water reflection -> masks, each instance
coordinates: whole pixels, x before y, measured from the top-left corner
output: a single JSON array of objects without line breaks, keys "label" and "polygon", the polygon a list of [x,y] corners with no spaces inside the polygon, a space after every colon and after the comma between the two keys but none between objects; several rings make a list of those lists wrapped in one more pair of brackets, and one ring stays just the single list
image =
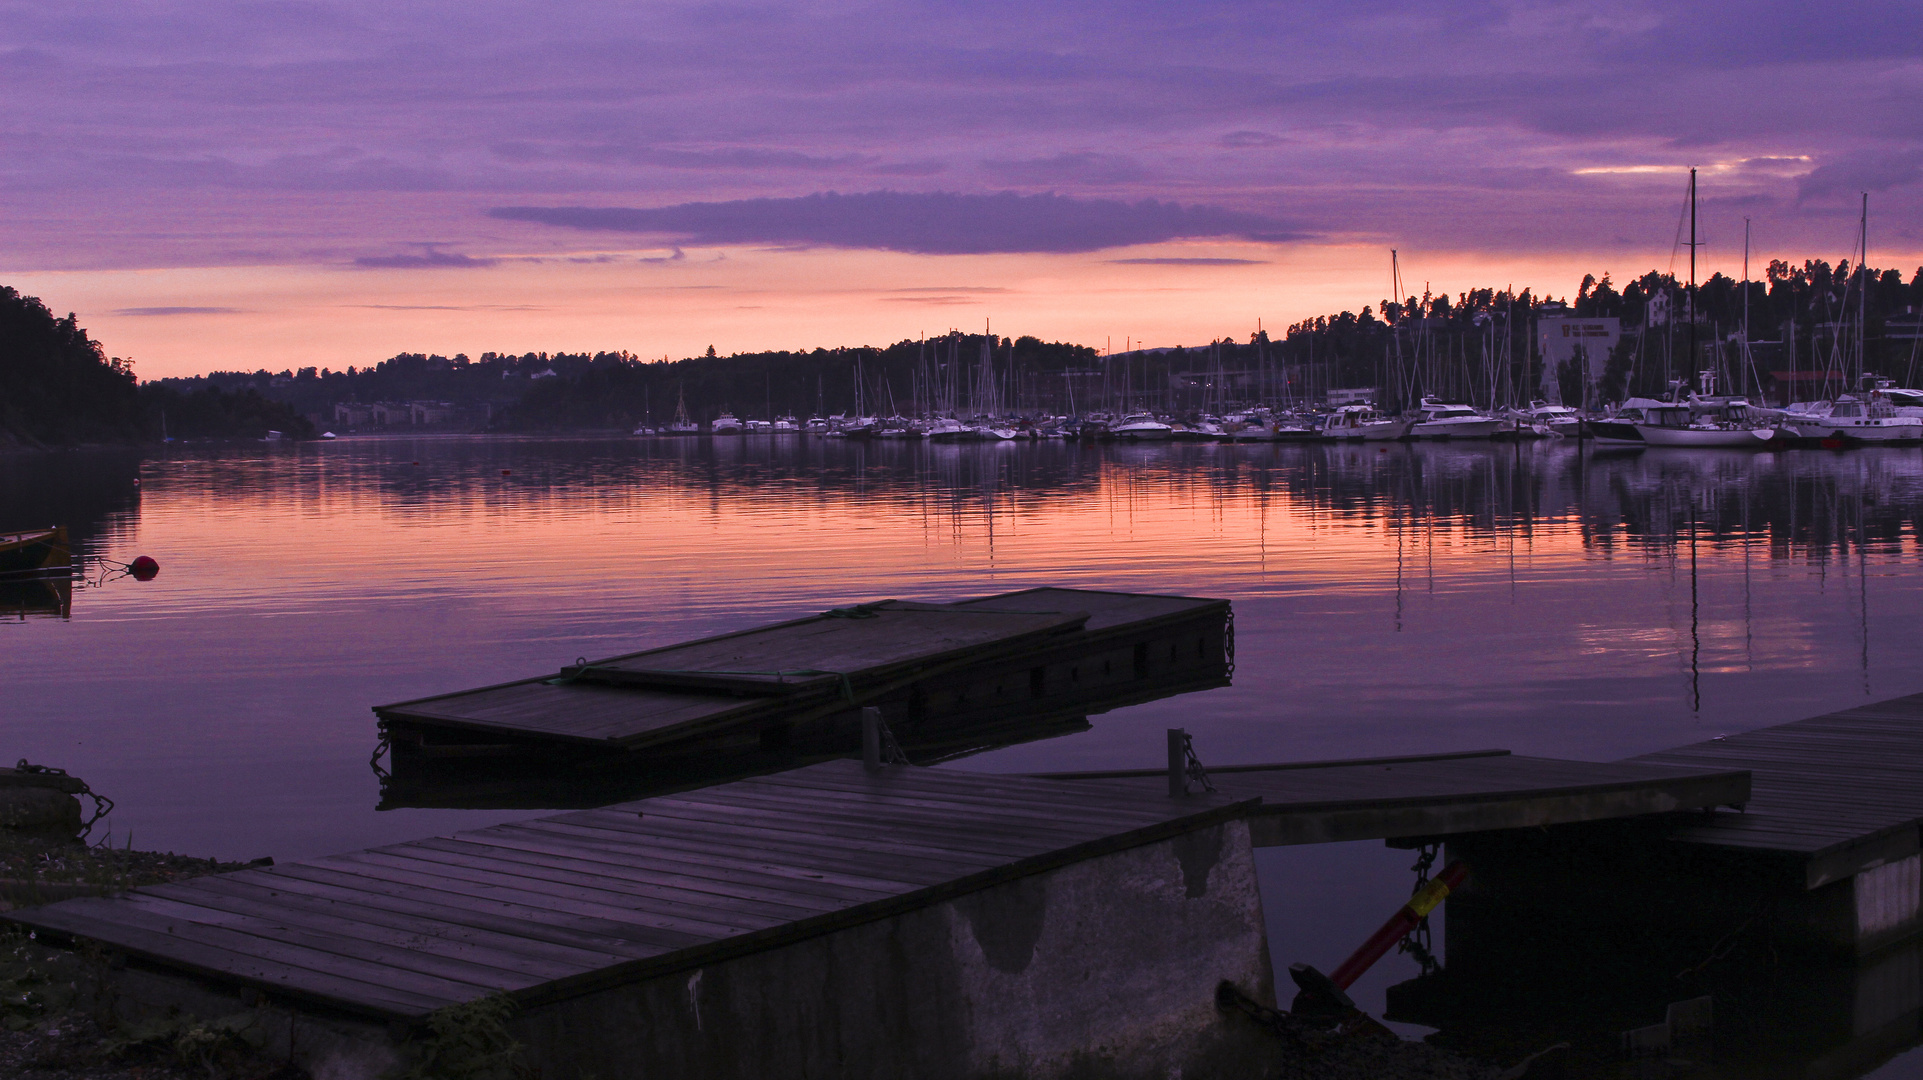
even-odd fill
[{"label": "water reflection", "polygon": [[[67,523],[82,554],[153,554],[166,568],[153,583],[82,591],[68,620],[0,614],[0,756],[65,766],[117,800],[115,841],[231,859],[316,856],[529,816],[530,806],[605,795],[573,786],[531,795],[515,777],[468,778],[466,790],[383,787],[366,766],[375,704],[556,671],[579,656],[608,656],[889,596],[936,602],[1042,585],[1228,597],[1236,607],[1236,683],[1099,712],[1014,720],[1011,732],[963,732],[923,749],[952,768],[1028,772],[1145,767],[1162,760],[1165,728],[1187,727],[1205,764],[1412,754],[1487,748],[1604,761],[1923,690],[1923,574],[1918,574],[1923,450],[1598,453],[1573,445],[942,446],[750,437],[735,440],[403,439],[173,449],[142,462],[121,454],[0,457],[0,529]],[[1264,852],[1262,885],[1281,962],[1347,951],[1406,890],[1407,854],[1370,846]],[[1417,974],[1394,956],[1370,973],[1384,987]],[[1839,1025],[1822,991],[1806,1007]],[[1380,1010],[1383,989],[1364,984],[1365,1005]]]},{"label": "water reflection", "polygon": [[954,767],[1023,771],[1152,765],[1162,727],[1189,727],[1206,761],[1436,752],[1483,746],[1602,760],[1923,689],[1923,641],[1909,631],[1923,604],[1916,562],[1923,450],[1597,453],[1568,442],[1480,445],[931,445],[744,436],[719,440],[406,438],[279,446],[179,447],[138,464],[124,455],[12,456],[0,462],[5,511],[30,523],[62,518],[86,554],[154,554],[166,570],[147,585],[90,590],[74,599],[72,620],[1,621],[0,673],[10,690],[0,728],[22,752],[113,780],[125,815],[181,849],[298,855],[361,845],[456,821],[422,809],[377,817],[365,759],[373,704],[552,671],[582,655],[610,655],[885,596],[937,601],[1044,584],[1227,597],[1236,603],[1241,660],[1235,686],[1112,711],[1082,732],[975,753]]}]

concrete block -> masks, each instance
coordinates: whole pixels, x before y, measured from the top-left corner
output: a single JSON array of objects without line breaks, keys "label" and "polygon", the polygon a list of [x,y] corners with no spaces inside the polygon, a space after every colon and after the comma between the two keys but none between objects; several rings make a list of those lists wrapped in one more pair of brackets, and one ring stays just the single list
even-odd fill
[{"label": "concrete block", "polygon": [[1004,883],[918,910],[778,948],[530,1009],[511,1024],[545,1077],[692,1076],[754,1080],[776,1076],[958,1080],[994,1077],[1156,1078],[1237,1073],[1257,1076],[1276,1059],[1274,1041],[1216,1011],[1214,985],[1229,978],[1266,1004],[1274,1004],[1273,983],[1247,825],[1238,821]]}]

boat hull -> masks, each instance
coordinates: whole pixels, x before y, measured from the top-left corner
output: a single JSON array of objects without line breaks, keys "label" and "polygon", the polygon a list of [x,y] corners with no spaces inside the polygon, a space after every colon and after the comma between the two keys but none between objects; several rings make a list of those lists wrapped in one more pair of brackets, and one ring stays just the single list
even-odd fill
[{"label": "boat hull", "polygon": [[1826,440],[1839,439],[1849,443],[1908,443],[1923,442],[1923,418],[1826,418],[1788,421],[1784,426],[1794,437],[1810,440]]},{"label": "boat hull", "polygon": [[1590,439],[1602,445],[1646,445],[1635,424],[1624,421],[1610,420],[1585,420],[1583,432]]},{"label": "boat hull", "polygon": [[71,554],[66,531],[63,527],[0,536],[0,575],[36,574],[69,567],[71,563]]},{"label": "boat hull", "polygon": [[1455,421],[1415,422],[1409,431],[1415,438],[1425,440],[1466,439],[1478,439],[1489,438],[1496,434],[1501,425],[1501,420],[1492,418],[1468,421]]},{"label": "boat hull", "polygon": [[1634,426],[1647,446],[1711,448],[1761,448],[1775,438],[1775,430],[1767,428],[1704,429],[1690,428],[1676,428],[1640,424]]}]

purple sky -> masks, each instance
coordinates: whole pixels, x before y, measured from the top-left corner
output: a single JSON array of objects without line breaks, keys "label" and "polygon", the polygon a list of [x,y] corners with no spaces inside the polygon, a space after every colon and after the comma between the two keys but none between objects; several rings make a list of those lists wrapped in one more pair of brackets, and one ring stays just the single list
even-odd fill
[{"label": "purple sky", "polygon": [[[1766,254],[1840,258],[1853,244],[1858,192],[1871,193],[1873,262],[1915,262],[1923,237],[1923,22],[1914,3],[1172,3],[699,5],[307,2],[80,3],[5,3],[0,58],[6,113],[0,269],[60,310],[89,307],[166,366],[188,363],[163,336],[145,344],[133,320],[195,320],[196,336],[293,311],[322,293],[337,307],[464,288],[476,307],[513,308],[515,294],[565,297],[591,264],[632,266],[627,277],[593,277],[608,294],[670,287],[658,276],[733,259],[731,273],[699,282],[743,297],[779,295],[782,249],[908,254],[910,262],[836,261],[854,292],[910,272],[961,290],[1075,277],[1062,255],[1166,284],[1208,275],[1269,273],[1274,290],[1314,295],[1318,251],[1340,279],[1362,249],[1403,248],[1419,283],[1433,266],[1476,267],[1484,284],[1545,264],[1626,274],[1669,265],[1685,167],[1700,164],[1711,262],[1733,268],[1747,215]],[[662,305],[636,333],[669,343],[703,339],[700,313]],[[945,259],[998,254],[1044,261],[964,265]],[[1139,330],[1180,335],[1188,326],[1174,315]],[[1087,338],[1100,321],[1093,309],[1065,329]],[[237,298],[236,281],[285,283]],[[435,348],[422,325],[401,347]],[[272,268],[246,280],[209,268]],[[1270,317],[1307,314],[1279,300]],[[511,313],[492,332],[513,337]]]}]

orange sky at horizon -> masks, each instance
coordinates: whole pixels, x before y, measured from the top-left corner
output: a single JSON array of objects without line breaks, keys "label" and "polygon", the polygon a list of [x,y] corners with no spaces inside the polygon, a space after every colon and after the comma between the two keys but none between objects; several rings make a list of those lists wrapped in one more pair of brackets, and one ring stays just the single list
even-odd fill
[{"label": "orange sky at horizon", "polygon": [[[798,348],[881,345],[958,328],[1070,341],[1099,349],[1205,343],[1227,333],[1244,340],[1260,324],[1274,335],[1300,319],[1378,304],[1389,292],[1389,251],[1379,245],[1178,243],[1077,254],[925,255],[842,249],[685,249],[677,260],[669,248],[504,256],[491,267],[376,269],[305,265],[29,272],[10,275],[8,282],[60,314],[72,312],[111,355],[131,358],[145,380],[235,370],[364,367],[401,352],[453,354],[624,351],[651,358]],[[1497,252],[1401,252],[1405,293],[1511,286],[1561,296],[1574,293],[1584,273],[1611,273],[1619,282],[1651,269],[1670,269],[1667,254],[1554,253],[1524,258]],[[1706,261],[1698,275],[1741,274],[1740,253]],[[1750,255],[1753,273],[1784,254],[1758,250]],[[1880,256],[1872,264],[1906,265],[1900,257]]]}]

